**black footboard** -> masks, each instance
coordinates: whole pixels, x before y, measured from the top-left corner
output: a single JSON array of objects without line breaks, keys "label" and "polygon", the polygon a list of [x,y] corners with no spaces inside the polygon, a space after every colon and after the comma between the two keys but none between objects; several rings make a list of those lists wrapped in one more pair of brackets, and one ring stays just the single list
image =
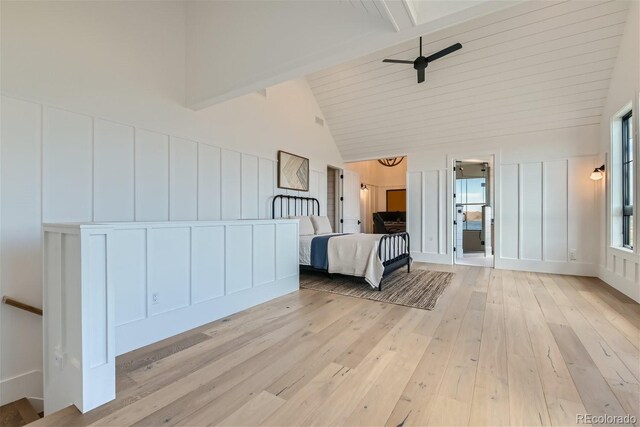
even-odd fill
[{"label": "black footboard", "polygon": [[[394,271],[404,266],[407,266],[407,271],[409,274],[411,265],[410,246],[410,235],[406,232],[399,233],[388,234],[381,237],[378,248],[378,256],[384,266],[383,278]],[[381,280],[378,290],[382,290],[382,282]]]}]

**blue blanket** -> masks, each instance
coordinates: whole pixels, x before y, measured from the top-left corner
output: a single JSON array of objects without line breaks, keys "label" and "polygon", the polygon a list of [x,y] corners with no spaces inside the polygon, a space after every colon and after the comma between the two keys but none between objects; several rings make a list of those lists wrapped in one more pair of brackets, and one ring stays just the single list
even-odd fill
[{"label": "blue blanket", "polygon": [[310,254],[310,263],[313,268],[324,270],[328,270],[328,243],[330,238],[333,237],[345,235],[346,234],[336,234],[332,235],[320,235],[313,238],[311,243]]}]

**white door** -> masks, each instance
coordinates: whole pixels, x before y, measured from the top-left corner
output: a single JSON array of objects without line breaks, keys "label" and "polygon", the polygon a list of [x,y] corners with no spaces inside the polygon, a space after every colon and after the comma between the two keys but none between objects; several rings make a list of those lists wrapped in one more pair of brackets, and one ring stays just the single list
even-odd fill
[{"label": "white door", "polygon": [[361,231],[360,204],[360,177],[357,173],[347,170],[342,170],[342,216],[341,220],[342,230],[343,233],[358,233]]},{"label": "white door", "polygon": [[488,206],[483,206],[483,213],[482,217],[483,223],[482,229],[483,231],[483,235],[482,239],[484,242],[485,256],[489,256],[492,255],[492,228],[491,224],[492,212],[492,208]]}]

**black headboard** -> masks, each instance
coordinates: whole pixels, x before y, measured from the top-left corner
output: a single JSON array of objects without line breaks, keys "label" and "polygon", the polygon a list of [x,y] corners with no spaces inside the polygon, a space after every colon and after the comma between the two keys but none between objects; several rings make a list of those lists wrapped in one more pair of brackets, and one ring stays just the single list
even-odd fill
[{"label": "black headboard", "polygon": [[273,198],[272,205],[272,218],[286,218],[290,216],[303,216],[320,215],[320,204],[317,198],[308,197],[285,195],[277,195]]}]

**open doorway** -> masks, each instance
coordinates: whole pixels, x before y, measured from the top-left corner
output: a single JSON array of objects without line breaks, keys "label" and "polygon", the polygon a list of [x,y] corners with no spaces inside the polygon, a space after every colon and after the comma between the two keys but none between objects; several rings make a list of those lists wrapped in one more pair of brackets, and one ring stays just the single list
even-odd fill
[{"label": "open doorway", "polygon": [[389,159],[380,159],[349,163],[345,164],[345,170],[355,173],[359,176],[360,184],[360,216],[361,220],[360,231],[364,233],[385,234],[406,231],[406,182],[407,164],[406,157],[397,157]]},{"label": "open doorway", "polygon": [[339,222],[340,202],[339,204],[340,186],[340,169],[331,166],[327,166],[327,215],[331,225],[331,229],[335,232],[340,232]]},{"label": "open doorway", "polygon": [[455,183],[454,190],[454,260],[456,264],[494,267],[493,240],[494,219],[493,210],[493,165],[490,159],[455,160],[454,172]]}]

